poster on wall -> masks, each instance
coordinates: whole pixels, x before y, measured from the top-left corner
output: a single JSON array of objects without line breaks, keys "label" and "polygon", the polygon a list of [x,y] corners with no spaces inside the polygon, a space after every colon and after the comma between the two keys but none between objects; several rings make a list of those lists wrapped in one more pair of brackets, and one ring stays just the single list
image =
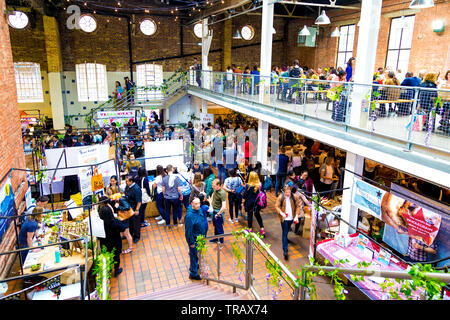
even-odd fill
[{"label": "poster on wall", "polygon": [[[450,207],[446,205],[422,196],[393,183],[390,190],[394,197],[400,197],[405,199],[403,207],[405,207],[414,214],[405,216],[405,220],[400,222],[399,226],[386,223],[382,240],[401,253],[406,255],[410,237],[419,240],[429,246],[434,244],[437,252],[436,255],[428,255],[429,260],[435,260],[450,256],[450,245],[448,238],[450,231]],[[446,260],[438,264],[438,266],[450,265],[450,261]],[[404,233],[405,223],[408,225],[408,232]]]},{"label": "poster on wall", "polygon": [[136,115],[135,111],[98,111],[97,113],[97,117],[96,121],[100,127],[110,126],[112,122],[116,123],[117,127],[121,127],[125,124],[132,118],[134,123],[136,120]]},{"label": "poster on wall", "polygon": [[383,236],[383,241],[402,254],[406,254],[411,239],[416,239],[425,245],[430,246],[435,243],[438,248],[437,257],[432,257],[433,259],[448,256],[450,252],[450,245],[444,238],[449,235],[450,229],[450,208],[442,204],[435,202],[430,199],[423,197],[397,185],[392,184],[390,193],[355,178],[352,192],[352,204],[362,210],[385,222],[385,226]]},{"label": "poster on wall", "polygon": [[194,121],[194,129],[198,130],[201,128],[202,124],[206,125],[209,123],[214,124],[214,114],[202,113],[201,113],[197,116],[201,119],[199,120]]},{"label": "poster on wall", "polygon": [[[0,216],[4,217],[8,217],[14,215],[14,196],[10,178],[8,178],[0,190],[0,208],[1,206]],[[0,219],[0,241],[7,230],[10,224],[10,219]]]}]

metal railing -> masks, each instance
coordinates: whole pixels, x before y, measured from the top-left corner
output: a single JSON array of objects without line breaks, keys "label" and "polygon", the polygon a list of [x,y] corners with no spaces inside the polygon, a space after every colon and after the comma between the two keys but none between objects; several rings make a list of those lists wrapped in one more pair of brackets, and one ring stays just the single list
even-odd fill
[{"label": "metal railing", "polygon": [[245,101],[257,105],[265,106],[260,111],[267,113],[282,113],[305,119],[315,119],[336,124],[346,131],[350,128],[369,133],[382,139],[394,139],[398,141],[409,151],[413,145],[423,146],[445,152],[450,152],[450,90],[424,87],[411,87],[388,85],[382,85],[377,82],[369,85],[350,82],[340,82],[315,79],[282,77],[276,76],[267,77],[251,74],[190,70],[188,84],[191,88],[198,87],[222,96]]}]

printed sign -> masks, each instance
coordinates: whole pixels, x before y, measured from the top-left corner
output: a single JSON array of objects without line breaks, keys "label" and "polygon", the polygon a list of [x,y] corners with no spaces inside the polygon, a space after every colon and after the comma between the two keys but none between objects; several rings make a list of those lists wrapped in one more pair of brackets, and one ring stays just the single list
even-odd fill
[{"label": "printed sign", "polygon": [[359,234],[358,237],[357,245],[356,245],[359,249],[364,250],[367,246],[369,242],[369,239],[365,237],[361,234]]},{"label": "printed sign", "polygon": [[127,123],[132,118],[134,122],[136,118],[136,116],[135,111],[101,111],[97,112],[97,120],[96,120],[100,127],[103,127],[111,125],[111,123],[115,122],[118,128],[119,127],[120,127]]},{"label": "printed sign", "polygon": [[378,258],[377,260],[382,263],[388,266],[390,262],[391,256],[391,254],[385,250],[384,251],[381,247],[380,250],[378,254]]},{"label": "printed sign", "polygon": [[[14,214],[14,196],[10,178],[8,178],[0,190],[0,203],[1,211],[0,215],[3,217],[7,217]],[[0,219],[0,241],[3,235],[7,230],[10,223],[10,219]]]}]

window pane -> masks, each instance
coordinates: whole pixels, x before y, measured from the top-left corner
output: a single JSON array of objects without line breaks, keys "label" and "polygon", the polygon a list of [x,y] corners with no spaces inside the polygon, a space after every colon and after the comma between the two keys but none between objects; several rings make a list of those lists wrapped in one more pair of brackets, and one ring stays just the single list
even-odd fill
[{"label": "window pane", "polygon": [[395,24],[392,24],[391,27],[389,40],[389,44],[388,48],[391,49],[395,49],[399,48],[401,32],[401,29],[392,27]]},{"label": "window pane", "polygon": [[386,64],[386,68],[396,69],[397,68],[398,50],[389,50],[387,55]]},{"label": "window pane", "polygon": [[42,89],[42,82],[40,69],[40,65],[35,63],[14,63],[15,78],[17,90],[18,103],[25,102],[23,103],[32,102],[44,102],[43,94]]},{"label": "window pane", "polygon": [[409,60],[410,50],[401,50],[400,52],[398,64],[398,69],[402,70],[402,72],[406,72],[408,69]]},{"label": "window pane", "polygon": [[77,81],[78,101],[104,101],[108,100],[107,77],[106,70],[106,66],[99,64],[88,63],[86,64],[80,64],[76,65],[76,75]]},{"label": "window pane", "polygon": [[405,21],[402,35],[401,48],[406,48],[410,49],[413,35],[414,27],[414,16],[409,16],[411,17],[405,17]]}]

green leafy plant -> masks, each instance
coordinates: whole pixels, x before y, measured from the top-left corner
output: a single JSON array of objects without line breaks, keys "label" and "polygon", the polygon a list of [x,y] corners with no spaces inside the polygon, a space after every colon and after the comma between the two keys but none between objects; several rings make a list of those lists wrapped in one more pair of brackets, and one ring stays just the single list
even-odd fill
[{"label": "green leafy plant", "polygon": [[[106,247],[107,246],[103,246],[101,252],[97,257],[93,268],[93,273],[96,277],[96,289],[99,296],[101,300],[104,294],[103,293],[104,281],[108,281],[111,277],[113,267],[114,263],[114,254],[115,248],[109,253]],[[109,293],[106,293],[105,300],[111,300]],[[106,278],[104,275],[104,271],[106,268]]]},{"label": "green leafy plant", "polygon": [[208,277],[209,273],[209,268],[207,264],[206,254],[207,254],[207,244],[205,236],[201,235],[198,235],[196,239],[196,248],[200,255],[201,260],[200,264],[201,270],[203,277]]}]

